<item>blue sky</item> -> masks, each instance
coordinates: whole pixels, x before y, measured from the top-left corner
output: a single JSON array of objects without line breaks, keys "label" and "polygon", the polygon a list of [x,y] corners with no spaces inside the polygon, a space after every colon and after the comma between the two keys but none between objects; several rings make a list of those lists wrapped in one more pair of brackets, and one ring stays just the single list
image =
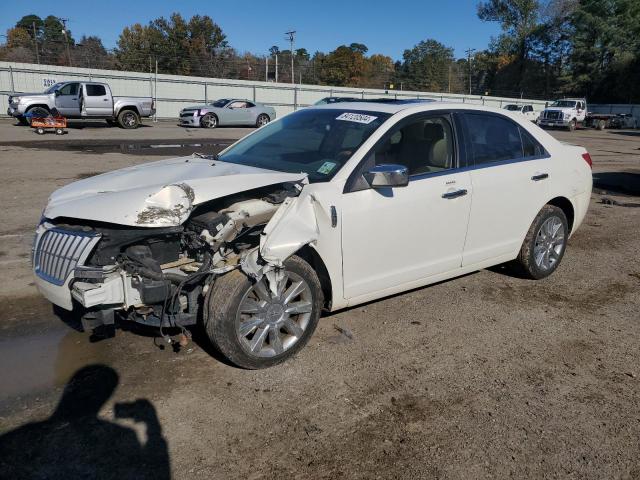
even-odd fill
[{"label": "blue sky", "polygon": [[266,53],[270,46],[277,45],[281,48],[288,48],[284,32],[290,29],[298,30],[296,46],[305,48],[312,53],[317,50],[327,52],[342,44],[357,42],[367,44],[370,53],[381,53],[400,60],[403,50],[427,38],[432,38],[454,48],[457,57],[463,56],[466,48],[485,49],[492,35],[499,34],[499,25],[480,22],[476,15],[477,0],[341,0],[247,0],[239,1],[185,0],[181,1],[151,0],[115,0],[89,1],[66,0],[59,2],[36,0],[0,0],[0,30],[2,34],[24,15],[34,13],[42,17],[52,14],[71,20],[68,25],[75,39],[79,39],[83,34],[100,36],[107,48],[113,48],[123,27],[135,23],[146,24],[151,19],[177,11],[187,18],[195,14],[208,15],[221,26],[232,46],[241,52],[248,51],[258,54]]}]

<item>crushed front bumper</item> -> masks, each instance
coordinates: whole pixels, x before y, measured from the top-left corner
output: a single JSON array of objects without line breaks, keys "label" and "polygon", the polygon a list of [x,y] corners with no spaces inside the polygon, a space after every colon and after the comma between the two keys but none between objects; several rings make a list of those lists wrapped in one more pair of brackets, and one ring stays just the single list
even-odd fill
[{"label": "crushed front bumper", "polygon": [[180,125],[191,126],[199,127],[200,125],[200,117],[196,115],[192,115],[194,116],[186,116],[184,117],[180,116],[179,119],[179,123]]}]

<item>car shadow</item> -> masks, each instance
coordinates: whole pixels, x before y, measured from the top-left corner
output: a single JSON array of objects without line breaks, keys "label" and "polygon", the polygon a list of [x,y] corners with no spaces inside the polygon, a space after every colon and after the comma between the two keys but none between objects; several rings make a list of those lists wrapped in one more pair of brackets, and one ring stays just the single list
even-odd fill
[{"label": "car shadow", "polygon": [[135,430],[99,415],[100,411],[113,394],[119,383],[119,377],[115,370],[105,365],[96,364],[81,368],[74,374],[65,387],[58,405],[50,417],[43,421],[29,423],[0,436],[0,469],[3,478],[29,479],[34,478],[60,479],[79,478],[121,479],[125,478],[146,479],[167,479],[171,476],[169,452],[155,408],[149,400],[144,399],[114,404],[114,420],[123,420],[144,426],[147,441],[141,442]]},{"label": "car shadow", "polygon": [[640,136],[640,131],[619,131],[609,130],[609,133],[617,135],[630,136]]},{"label": "car shadow", "polygon": [[593,174],[593,186],[598,189],[605,190],[609,193],[615,193],[634,196],[640,196],[640,173],[622,172],[598,172]]}]

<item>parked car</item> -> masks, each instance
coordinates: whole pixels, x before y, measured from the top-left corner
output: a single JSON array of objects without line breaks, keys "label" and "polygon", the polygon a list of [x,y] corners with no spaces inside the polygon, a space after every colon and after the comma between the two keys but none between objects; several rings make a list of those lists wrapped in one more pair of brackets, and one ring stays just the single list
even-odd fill
[{"label": "parked car", "polygon": [[587,114],[587,106],[586,99],[564,99],[555,101],[541,113],[538,122],[541,127],[559,127],[566,128],[570,131],[574,130],[585,121]]},{"label": "parked car", "polygon": [[517,105],[519,104],[508,104],[503,107],[504,109],[512,112],[516,112],[521,114],[531,121],[535,123],[537,122],[541,112],[536,112],[531,104]]},{"label": "parked car", "polygon": [[23,93],[10,95],[7,114],[13,116],[22,124],[29,124],[30,117],[48,117],[53,111],[69,119],[104,119],[111,124],[117,123],[120,127],[129,129],[139,127],[141,118],[155,115],[155,107],[154,100],[150,97],[131,97],[113,96],[109,86],[105,83],[91,82],[68,81],[54,84],[43,93]]},{"label": "parked car", "polygon": [[622,113],[616,115],[611,120],[610,124],[611,128],[628,129],[633,129],[637,128],[637,121],[633,115],[629,114]]},{"label": "parked car", "polygon": [[36,233],[33,258],[36,285],[47,299],[66,310],[77,309],[87,329],[114,324],[114,318],[167,328],[202,322],[212,344],[232,362],[246,368],[262,368],[280,363],[302,349],[315,329],[322,310],[334,311],[511,261],[528,278],[543,279],[555,271],[562,261],[569,238],[581,224],[589,204],[592,184],[590,156],[584,148],[560,143],[521,115],[482,106],[448,103],[389,104],[357,102],[302,109],[260,128],[215,156],[191,156],[138,165],[68,184],[51,195]]},{"label": "parked car", "polygon": [[185,126],[192,126],[206,128],[215,128],[219,126],[253,126],[260,127],[265,125],[276,118],[276,113],[274,108],[263,104],[243,99],[219,99],[215,101],[207,104],[190,106],[181,110],[179,114],[179,124]]}]

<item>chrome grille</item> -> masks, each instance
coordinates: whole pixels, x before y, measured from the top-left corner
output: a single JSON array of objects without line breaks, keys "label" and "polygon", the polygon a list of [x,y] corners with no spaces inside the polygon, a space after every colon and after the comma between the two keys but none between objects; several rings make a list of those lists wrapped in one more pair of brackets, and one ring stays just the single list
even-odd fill
[{"label": "chrome grille", "polygon": [[78,264],[79,260],[83,259],[89,252],[88,247],[93,247],[99,237],[93,233],[77,232],[53,228],[44,232],[35,247],[34,258],[34,271],[40,277],[51,283],[58,285],[63,285],[71,272]]},{"label": "chrome grille", "polygon": [[545,119],[551,119],[555,120],[562,119],[562,112],[556,111],[549,111],[545,112]]}]

